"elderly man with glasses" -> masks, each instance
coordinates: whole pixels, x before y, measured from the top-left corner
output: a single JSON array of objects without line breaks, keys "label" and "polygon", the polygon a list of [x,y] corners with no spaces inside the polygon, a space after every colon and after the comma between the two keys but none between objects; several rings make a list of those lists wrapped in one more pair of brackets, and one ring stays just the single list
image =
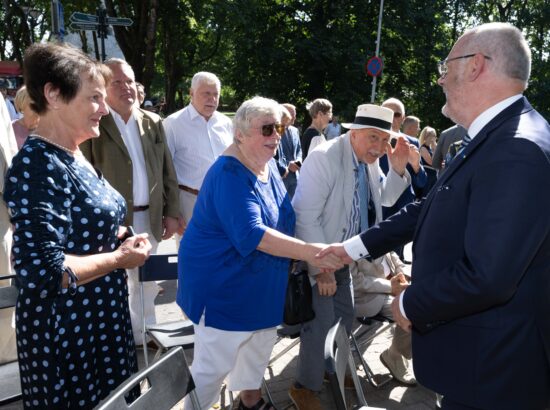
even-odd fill
[{"label": "elderly man with glasses", "polygon": [[375,258],[397,244],[414,239],[412,284],[393,301],[393,311],[399,325],[412,332],[414,369],[419,382],[443,396],[443,409],[546,409],[550,403],[550,237],[550,125],[529,103],[523,95],[530,79],[531,53],[522,32],[510,24],[490,23],[473,28],[460,37],[445,60],[439,65],[440,77],[438,82],[447,97],[442,113],[468,130],[461,150],[449,165],[424,201],[409,205],[396,216],[340,246],[336,245],[326,251],[358,258],[360,253]]}]

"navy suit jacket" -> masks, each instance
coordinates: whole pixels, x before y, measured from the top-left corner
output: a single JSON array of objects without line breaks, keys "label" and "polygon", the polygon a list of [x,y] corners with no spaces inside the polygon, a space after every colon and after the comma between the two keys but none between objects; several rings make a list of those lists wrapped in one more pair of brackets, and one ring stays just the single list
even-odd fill
[{"label": "navy suit jacket", "polygon": [[[298,129],[293,126],[289,126],[281,137],[281,141],[275,156],[277,167],[282,177],[285,174],[289,163],[295,161],[302,161],[302,151]],[[289,172],[286,178],[282,180],[291,198],[293,197],[297,184],[297,173]]]},{"label": "navy suit jacket", "polygon": [[523,97],[500,113],[482,129],[462,154],[457,156],[423,201],[411,204],[389,219],[362,234],[361,238],[372,257],[379,257],[397,245],[413,240],[412,284],[405,292],[403,299],[404,311],[413,324],[413,359],[415,374],[421,383],[454,401],[482,409],[542,409],[550,403],[550,125]]}]

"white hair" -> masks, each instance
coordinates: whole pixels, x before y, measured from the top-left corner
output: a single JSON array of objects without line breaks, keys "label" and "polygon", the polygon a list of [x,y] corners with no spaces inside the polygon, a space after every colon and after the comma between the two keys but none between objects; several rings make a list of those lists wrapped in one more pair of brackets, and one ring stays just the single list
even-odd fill
[{"label": "white hair", "polygon": [[273,116],[276,118],[276,122],[280,122],[282,113],[280,104],[274,100],[258,96],[253,97],[253,98],[243,102],[236,112],[234,119],[234,142],[238,143],[236,136],[238,131],[244,134],[248,132],[252,120],[259,117],[269,116]]},{"label": "white hair", "polygon": [[215,74],[208,72],[198,72],[193,76],[191,84],[191,90],[195,90],[202,84],[211,85],[215,85],[217,90],[220,91],[221,89],[221,83],[219,79]]}]

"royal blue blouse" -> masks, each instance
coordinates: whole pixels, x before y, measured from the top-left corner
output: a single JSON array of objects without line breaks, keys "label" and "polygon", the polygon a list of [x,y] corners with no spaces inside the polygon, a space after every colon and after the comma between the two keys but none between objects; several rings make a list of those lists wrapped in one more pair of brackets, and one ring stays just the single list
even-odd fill
[{"label": "royal blue blouse", "polygon": [[204,312],[206,326],[233,331],[252,331],[276,326],[282,323],[289,259],[270,255],[256,249],[268,227],[275,229],[287,235],[294,236],[295,215],[274,160],[269,161],[269,180],[265,183],[261,181],[240,162],[233,157],[221,155],[208,171],[198,196],[193,215],[181,242],[179,250],[179,279],[177,303],[194,323],[198,323]]}]

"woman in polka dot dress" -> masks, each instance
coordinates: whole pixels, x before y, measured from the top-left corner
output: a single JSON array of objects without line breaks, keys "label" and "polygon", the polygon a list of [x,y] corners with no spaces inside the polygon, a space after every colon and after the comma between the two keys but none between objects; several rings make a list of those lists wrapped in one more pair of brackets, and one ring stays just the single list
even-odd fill
[{"label": "woman in polka dot dress", "polygon": [[82,141],[99,136],[99,119],[108,112],[105,102],[105,84],[109,77],[109,70],[72,47],[52,44],[39,44],[28,48],[25,57],[25,77],[33,108],[41,117],[40,125],[15,157],[7,174],[4,195],[14,227],[13,255],[19,290],[16,312],[17,345],[24,407],[46,409],[91,409],[138,368],[128,308],[125,269],[142,265],[149,253],[150,245],[146,235],[138,235],[121,241],[127,229],[120,227],[126,211],[124,200],[84,158],[78,147]]}]

